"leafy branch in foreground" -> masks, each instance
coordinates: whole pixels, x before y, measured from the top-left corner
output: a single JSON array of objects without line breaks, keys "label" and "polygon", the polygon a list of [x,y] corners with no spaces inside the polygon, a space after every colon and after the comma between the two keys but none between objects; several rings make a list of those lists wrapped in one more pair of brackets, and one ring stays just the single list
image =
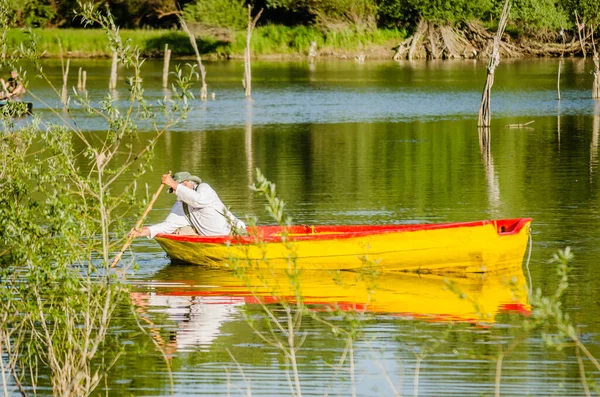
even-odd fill
[{"label": "leafy branch in foreground", "polygon": [[525,329],[541,329],[543,339],[547,346],[560,350],[568,346],[574,346],[578,362],[581,380],[587,395],[589,395],[589,387],[595,385],[595,382],[590,382],[587,377],[585,366],[581,353],[585,356],[592,365],[595,371],[600,371],[600,364],[582,341],[577,326],[571,320],[569,315],[563,307],[562,299],[569,286],[569,274],[572,269],[570,265],[574,257],[569,246],[555,253],[550,263],[556,263],[559,282],[554,294],[549,296],[544,296],[539,288],[535,292],[530,298],[533,309],[531,321],[525,321]]},{"label": "leafy branch in foreground", "polygon": [[[487,357],[496,361],[495,386],[495,396],[501,396],[500,392],[502,373],[505,358],[514,352],[521,343],[529,338],[533,332],[539,332],[546,347],[561,350],[567,347],[574,347],[582,385],[585,391],[586,395],[590,395],[589,391],[590,387],[596,388],[595,382],[587,377],[585,363],[582,356],[586,357],[596,371],[600,370],[600,364],[582,341],[577,327],[571,320],[563,305],[563,297],[569,286],[569,274],[571,270],[570,264],[574,257],[569,247],[555,253],[549,263],[555,263],[559,282],[553,294],[546,296],[540,288],[530,292],[529,301],[531,308],[531,316],[523,320],[520,332],[509,341],[498,345],[498,354],[494,357]],[[519,291],[513,290],[513,294]]]},{"label": "leafy branch in foreground", "polygon": [[[257,170],[256,183],[250,187],[266,199],[268,213],[283,227],[282,242],[286,247],[288,265],[284,276],[278,274],[266,259],[231,260],[237,273],[245,282],[247,287],[262,291],[266,289],[272,292],[268,295],[276,297],[277,305],[267,303],[257,291],[254,295],[266,315],[262,324],[249,316],[247,320],[257,335],[266,343],[282,351],[291,368],[288,377],[293,395],[301,395],[300,375],[298,374],[297,353],[307,339],[306,325],[301,322],[308,317],[328,326],[336,334],[345,335],[348,342],[337,368],[349,365],[350,381],[354,390],[353,361],[353,341],[360,337],[360,322],[366,318],[355,313],[345,313],[343,325],[333,324],[314,312],[305,302],[302,293],[302,272],[296,264],[294,242],[286,231],[292,221],[284,216],[285,204],[276,197],[275,185],[269,181]],[[563,307],[562,299],[569,285],[570,262],[574,259],[569,247],[554,254],[551,263],[557,264],[559,283],[552,295],[546,297],[539,288],[530,296],[531,316],[524,320],[522,326],[512,338],[498,344],[498,354],[485,357],[496,362],[495,385],[495,395],[500,396],[502,373],[506,358],[513,353],[521,343],[531,337],[532,332],[539,332],[548,347],[559,349],[574,347],[583,387],[586,395],[590,395],[590,388],[598,391],[595,381],[589,377],[585,359],[592,365],[595,371],[600,370],[600,364],[582,341],[578,331]],[[442,336],[427,339],[422,345],[413,347],[416,360],[414,378],[414,396],[418,395],[420,370],[423,361],[442,345],[447,343],[451,333],[455,330],[455,323],[449,323]],[[452,282],[446,282],[451,291],[472,303],[479,321],[491,321],[477,301],[465,295]],[[524,287],[514,277],[504,281],[516,300],[521,301],[525,292]],[[292,291],[293,299],[286,298],[284,291]],[[400,394],[391,381],[387,382],[396,394]],[[258,244],[262,244],[259,235],[255,235]],[[260,286],[256,280],[256,274],[260,274]],[[283,287],[278,283],[289,283]],[[338,317],[342,310],[334,313]],[[490,327],[490,333],[496,328]]]},{"label": "leafy branch in foreground", "polygon": [[[125,283],[125,272],[111,272],[108,268],[113,247],[120,243],[125,233],[124,219],[144,208],[144,202],[135,203],[137,180],[150,168],[154,147],[165,131],[185,118],[190,95],[187,91],[195,72],[177,74],[173,97],[151,104],[145,100],[141,68],[144,62],[137,50],[121,40],[111,16],[87,4],[82,11],[83,20],[99,24],[107,33],[120,61],[131,74],[128,78],[129,100],[124,103],[110,93],[96,105],[85,93],[74,92],[74,104],[84,109],[87,115],[104,124],[105,132],[95,133],[83,130],[68,99],[63,110],[45,104],[53,115],[43,120],[36,115],[17,121],[13,112],[0,113],[0,280],[0,354],[9,356],[8,360],[1,360],[4,391],[15,388],[25,395],[49,388],[55,396],[87,396],[97,389],[122,353],[121,335],[110,328],[116,309],[131,304]],[[13,49],[2,46],[3,61],[10,54],[12,62],[26,56],[32,59],[37,74],[59,96],[42,67],[34,36],[30,44]],[[6,18],[7,0],[0,0],[0,21]],[[140,142],[140,131],[150,132],[148,141]],[[34,90],[27,94],[43,103]]]},{"label": "leafy branch in foreground", "polygon": [[[307,319],[321,324],[335,335],[342,337],[345,342],[344,349],[334,366],[337,373],[343,370],[344,374],[350,376],[353,395],[355,387],[353,346],[355,340],[361,336],[360,328],[365,313],[349,310],[343,310],[338,307],[329,307],[323,312],[316,311],[306,303],[303,291],[303,271],[297,264],[297,246],[288,232],[293,220],[285,215],[285,203],[276,196],[276,185],[267,180],[257,168],[255,182],[250,188],[265,199],[267,212],[282,229],[280,234],[287,266],[283,270],[279,270],[269,262],[266,256],[266,246],[256,226],[256,219],[250,220],[248,229],[252,238],[263,254],[261,260],[248,254],[245,258],[230,258],[231,266],[234,270],[234,274],[241,279],[257,301],[264,316],[259,320],[247,315],[246,319],[256,335],[267,344],[279,350],[287,364],[286,373],[292,395],[301,396],[302,391],[297,354],[309,336]],[[363,274],[357,272],[357,278],[368,280],[375,274],[365,256],[365,269],[371,269]],[[342,279],[339,274],[325,272],[322,277],[330,277],[334,280]],[[339,320],[342,324],[328,320],[327,316]],[[235,246],[238,251],[243,248]],[[270,297],[267,303],[266,296]],[[272,303],[273,298],[277,304]]]}]

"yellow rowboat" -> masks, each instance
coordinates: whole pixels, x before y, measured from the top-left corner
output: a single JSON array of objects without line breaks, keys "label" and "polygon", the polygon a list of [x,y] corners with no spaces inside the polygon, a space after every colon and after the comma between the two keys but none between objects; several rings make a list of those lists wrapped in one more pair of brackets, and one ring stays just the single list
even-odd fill
[{"label": "yellow rowboat", "polygon": [[[530,233],[530,218],[488,220],[472,222],[408,225],[342,226],[291,226],[286,230],[278,226],[260,226],[248,229],[249,236],[189,236],[160,234],[154,237],[170,258],[175,261],[208,266],[244,266],[267,262],[270,268],[287,269],[294,260],[299,268],[309,270],[354,270],[369,266],[381,271],[406,271],[424,273],[476,273],[502,270],[523,259]],[[282,243],[282,236],[287,232],[288,245]]]},{"label": "yellow rowboat", "polygon": [[[527,315],[531,312],[527,302],[528,290],[520,261],[513,260],[509,268],[500,273],[490,273],[472,274],[465,277],[442,277],[435,275],[424,275],[392,273],[378,274],[355,272],[303,271],[296,280],[304,303],[317,311],[335,309],[365,312],[412,318],[428,321],[442,322],[453,321],[486,324],[495,322],[498,313],[515,312]],[[183,307],[201,305],[189,313],[201,313],[209,318],[209,311],[224,312],[223,306],[230,307],[229,313],[239,306],[261,303],[295,302],[297,293],[292,289],[289,277],[285,272],[261,268],[245,271],[243,277],[238,277],[228,270],[201,267],[202,271],[188,266],[171,265],[154,274],[148,282],[138,286],[143,292],[137,292],[136,299],[141,306],[163,306],[166,310],[170,304],[178,308],[179,317],[189,321],[189,317],[181,313]]]}]

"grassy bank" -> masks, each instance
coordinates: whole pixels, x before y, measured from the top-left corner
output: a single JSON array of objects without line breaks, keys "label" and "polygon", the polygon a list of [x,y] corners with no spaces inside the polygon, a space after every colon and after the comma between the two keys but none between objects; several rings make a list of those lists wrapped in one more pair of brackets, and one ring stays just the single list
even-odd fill
[{"label": "grassy bank", "polygon": [[[256,29],[252,39],[253,52],[258,55],[293,55],[297,54],[305,56],[308,52],[312,41],[316,41],[318,54],[322,56],[352,56],[360,52],[368,54],[389,57],[393,55],[392,48],[405,38],[405,33],[397,30],[379,30],[361,33],[351,30],[337,32],[333,31],[324,33],[316,28],[303,26],[293,27],[285,27],[273,25],[267,25]],[[230,47],[233,55],[242,55],[244,51],[246,32],[238,32]]]},{"label": "grassy bank", "polygon": [[[371,57],[392,57],[392,48],[405,37],[405,32],[396,30],[377,30],[372,32],[360,33],[351,30],[325,33],[313,27],[300,26],[296,27],[289,27],[277,25],[268,25],[255,28],[252,40],[253,55],[267,57],[285,57],[306,56],[312,40],[316,42],[319,56],[353,56],[360,51]],[[34,34],[38,37],[38,45],[45,57],[60,57],[60,46],[68,57],[107,57],[111,55],[106,35],[103,31],[95,29],[33,29]],[[123,40],[130,40],[132,45],[140,48],[143,54],[150,57],[162,55],[165,44],[169,44],[174,56],[189,56],[194,54],[188,38],[183,32],[172,30],[120,30]],[[196,33],[199,49],[204,55],[210,57],[233,58],[242,57],[245,45],[246,31],[240,31],[218,38],[207,33]],[[30,40],[30,34],[26,31],[14,29],[9,31],[7,39],[9,46]]]}]

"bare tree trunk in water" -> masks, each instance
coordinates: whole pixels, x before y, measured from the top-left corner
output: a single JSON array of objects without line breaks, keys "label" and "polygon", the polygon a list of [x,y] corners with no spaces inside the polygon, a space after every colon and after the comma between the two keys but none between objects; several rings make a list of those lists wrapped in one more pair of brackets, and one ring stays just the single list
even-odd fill
[{"label": "bare tree trunk in water", "polygon": [[563,60],[562,56],[559,60],[558,72],[557,81],[557,94],[559,102],[561,100],[560,87],[560,79],[561,71]]},{"label": "bare tree trunk in water", "polygon": [[479,112],[478,127],[489,127],[491,123],[491,89],[493,85],[495,68],[498,66],[500,59],[499,49],[501,40],[507,23],[510,9],[510,1],[506,0],[504,6],[502,14],[499,23],[497,32],[495,38],[492,52],[487,69],[487,74],[486,83],[483,91],[481,104]]},{"label": "bare tree trunk in water", "polygon": [[584,60],[586,59],[586,51],[585,51],[583,39],[580,31],[585,29],[585,24],[582,22],[580,25],[578,15],[576,10],[575,12],[576,22],[577,26],[577,30],[579,38],[581,48]]},{"label": "bare tree trunk in water", "polygon": [[[560,79],[562,66],[564,55],[564,49],[560,56],[559,63],[557,81],[557,92],[559,102],[561,100],[560,87]],[[565,44],[565,41],[564,30],[561,28],[560,34],[562,38],[563,44],[563,48]]]},{"label": "bare tree trunk in water", "polygon": [[490,147],[490,137],[489,128],[479,127],[478,128],[478,135],[479,139],[480,149],[482,153],[485,151],[489,151]]},{"label": "bare tree trunk in water", "polygon": [[600,62],[599,55],[596,48],[593,35],[594,27],[592,27],[592,37],[591,37],[593,52],[593,61],[595,67],[593,72],[594,78],[592,94],[593,99],[600,99]]},{"label": "bare tree trunk in water", "polygon": [[253,20],[251,15],[252,7],[249,3],[248,6],[248,25],[247,30],[246,45],[244,55],[244,72],[243,85],[245,89],[245,96],[250,98],[251,94],[251,55],[250,46],[252,33],[255,26],[263,11],[262,7]]},{"label": "bare tree trunk in water", "polygon": [[600,69],[598,66],[598,58],[596,55],[595,59],[595,63],[596,65],[594,73],[593,92],[593,99],[600,99]]},{"label": "bare tree trunk in water", "polygon": [[70,59],[67,59],[66,66],[65,66],[62,54],[62,47],[61,49],[61,63],[63,83],[61,93],[61,103],[66,107],[68,103],[68,86],[67,88],[68,81],[69,67],[70,63]]},{"label": "bare tree trunk in water", "polygon": [[422,20],[419,23],[419,24],[411,42],[408,54],[408,60],[413,60],[415,51],[416,51],[417,45],[420,40],[422,36],[426,31],[428,27],[428,23]]},{"label": "bare tree trunk in water", "polygon": [[206,73],[205,67],[203,66],[200,55],[195,36],[189,29],[184,19],[181,15],[177,15],[182,29],[188,36],[191,44],[194,50],[199,68],[201,79],[202,84],[200,96],[200,100],[207,100],[207,96]]},{"label": "bare tree trunk in water", "polygon": [[111,72],[109,82],[109,90],[115,90],[117,85],[117,71],[118,57],[116,51],[114,51],[112,57]]},{"label": "bare tree trunk in water", "polygon": [[168,44],[165,44],[164,56],[163,69],[162,84],[163,88],[168,88],[168,82],[169,66],[171,54],[171,50],[169,49],[168,48]]}]

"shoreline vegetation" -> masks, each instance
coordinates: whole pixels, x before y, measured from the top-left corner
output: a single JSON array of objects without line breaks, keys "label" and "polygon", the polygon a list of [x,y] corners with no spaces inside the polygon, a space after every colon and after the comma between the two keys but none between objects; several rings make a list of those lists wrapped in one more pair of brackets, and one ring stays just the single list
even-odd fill
[{"label": "shoreline vegetation", "polygon": [[[321,57],[355,59],[362,62],[366,59],[468,59],[490,57],[505,0],[453,0],[441,2],[437,0],[139,0],[126,2],[119,0],[93,0],[88,6],[110,16],[124,40],[131,39],[130,45],[139,48],[143,57],[161,57],[167,43],[174,57],[196,56],[183,27],[184,23],[196,39],[199,55],[207,59],[241,59],[249,48],[252,56],[259,59],[280,58],[314,58]],[[600,3],[596,0],[521,0],[507,3],[506,28],[500,38],[498,53],[501,58],[580,56],[595,54],[600,34]],[[44,57],[60,57],[62,47],[68,57],[111,57],[113,52],[99,24],[83,20],[80,11],[84,5],[80,0],[31,0],[24,3],[6,2],[8,32],[6,39],[10,46],[18,46],[28,41],[26,28],[33,27],[37,38],[39,50]],[[248,28],[252,22],[252,39],[248,35]]]},{"label": "shoreline vegetation", "polygon": [[[410,59],[463,59],[488,58],[494,35],[494,27],[487,28],[483,23],[475,21],[463,25],[461,29],[426,22],[419,25],[416,32],[411,35],[404,29],[378,29],[362,32],[352,29],[325,32],[315,26],[297,26],[269,25],[257,26],[253,34],[251,48],[253,57],[263,60],[292,59],[305,59],[311,56],[318,58],[395,60]],[[11,47],[16,47],[31,40],[32,33],[36,38],[38,49],[44,58],[60,58],[61,54],[70,58],[111,58],[112,52],[106,35],[101,29],[79,28],[37,28],[30,30],[12,28],[7,31],[7,44]],[[156,58],[163,57],[166,43],[172,52],[172,57],[179,58],[194,57],[194,51],[185,32],[177,29],[121,29],[120,33],[123,39],[139,49],[143,57]],[[531,57],[583,56],[582,45],[575,36],[562,40],[560,35],[548,35],[543,39],[506,33],[501,49],[502,57]],[[246,39],[246,31],[230,32],[224,36],[196,27],[195,32],[198,48],[203,58],[211,60],[228,59],[243,59]],[[592,47],[592,42],[588,41],[587,47]]]},{"label": "shoreline vegetation", "polygon": [[[391,59],[394,54],[393,46],[405,39],[406,32],[396,29],[384,29],[362,33],[351,31],[324,33],[313,27],[291,27],[269,25],[256,28],[252,38],[252,55],[262,59],[298,59],[307,57],[312,42],[317,42],[318,55],[323,57],[350,58],[364,52],[367,57],[377,59]],[[36,37],[39,50],[44,58],[60,58],[61,48],[64,55],[71,58],[111,58],[112,54],[106,34],[102,30],[86,28],[48,29],[38,28],[31,31]],[[172,57],[191,58],[196,55],[185,32],[174,29],[123,29],[119,31],[124,41],[130,41],[131,46],[139,48],[143,56],[153,58],[163,57],[166,43],[172,52]],[[205,59],[243,59],[246,39],[246,31],[233,32],[227,39],[205,32],[195,31],[199,51]],[[7,36],[8,45],[14,47],[31,39],[31,32],[21,29],[9,29]]]},{"label": "shoreline vegetation", "polygon": [[[158,380],[143,387],[143,392],[181,394],[191,389],[179,370],[189,364],[169,350],[173,335],[168,327],[154,324],[135,304],[131,294],[134,283],[127,278],[141,263],[129,253],[117,271],[111,270],[115,252],[128,238],[129,220],[143,218],[150,194],[140,200],[143,176],[152,168],[155,148],[164,133],[185,119],[196,71],[189,65],[177,73],[172,95],[152,106],[146,98],[141,70],[143,63],[135,42],[153,38],[136,36],[126,45],[127,32],[117,29],[111,18],[86,5],[82,12],[83,18],[104,28],[88,36],[78,30],[59,38],[42,30],[37,48],[29,48],[26,38],[7,41],[7,0],[0,0],[0,33],[2,49],[0,67],[10,67],[4,54],[12,54],[14,59],[33,61],[35,72],[61,100],[63,108],[48,107],[48,111],[22,121],[5,107],[0,114],[0,245],[0,366],[3,395],[38,395],[81,396],[118,392],[120,386],[127,393],[147,379],[131,377],[127,363],[118,362],[127,353],[136,355],[133,370]],[[452,350],[451,360],[489,360],[482,369],[495,369],[494,393],[500,397],[501,387],[512,381],[502,374],[520,343],[527,340],[567,352],[570,366],[577,359],[579,379],[587,396],[598,391],[594,377],[600,370],[600,364],[584,343],[594,346],[593,336],[581,335],[578,325],[571,321],[563,303],[569,283],[571,252],[567,249],[556,254],[558,284],[552,295],[543,295],[541,289],[530,291],[531,315],[518,326],[492,327],[487,333],[469,332],[486,355],[476,356],[464,331],[454,335],[450,326],[432,338],[419,336],[416,344],[398,334],[391,353],[407,351],[414,354],[414,360],[403,366],[412,371],[414,396],[419,396],[419,378],[427,358],[446,341],[462,343]],[[247,321],[253,332],[253,346],[276,348],[278,355],[269,354],[268,361],[276,370],[267,373],[274,377],[285,374],[292,395],[302,395],[302,371],[310,370],[297,354],[305,342],[309,352],[319,351],[313,362],[335,369],[330,382],[346,383],[356,395],[354,346],[368,340],[361,332],[362,312],[312,311],[303,298],[293,244],[287,239],[283,252],[288,259],[287,281],[294,293],[292,304],[278,299],[269,307],[264,300],[256,299],[264,314],[261,318],[248,311]],[[113,48],[120,63],[128,66],[129,100],[117,102],[109,90],[98,107],[86,94],[74,90],[69,98],[65,79],[62,98],[39,63],[39,51],[45,51],[47,56],[65,51],[104,55],[105,48]],[[291,225],[291,220],[284,212],[285,204],[276,195],[276,187],[257,171],[252,190],[264,196],[273,219],[280,225]],[[232,359],[223,366],[229,383],[229,368],[239,368],[244,383],[260,360],[239,360],[226,348]],[[106,133],[92,138],[78,121],[85,116],[98,119]],[[336,345],[313,343],[317,323],[344,343]],[[191,365],[203,370],[201,354],[213,361],[213,352],[193,351]],[[382,365],[382,374],[396,396],[404,389],[401,378],[398,384],[391,383]],[[556,378],[557,387],[577,379],[574,371]],[[150,135],[140,135],[142,123],[151,121]],[[540,366],[556,362],[538,354]],[[71,104],[77,103],[86,112],[72,112]],[[490,341],[497,341],[498,354],[488,348]],[[125,382],[111,377],[116,373],[126,373]],[[243,265],[237,269],[241,281],[247,274]],[[457,295],[468,298],[456,286],[448,285]],[[375,273],[366,265],[364,281]],[[482,383],[482,391],[492,390]],[[147,334],[147,343],[140,339]]]}]

